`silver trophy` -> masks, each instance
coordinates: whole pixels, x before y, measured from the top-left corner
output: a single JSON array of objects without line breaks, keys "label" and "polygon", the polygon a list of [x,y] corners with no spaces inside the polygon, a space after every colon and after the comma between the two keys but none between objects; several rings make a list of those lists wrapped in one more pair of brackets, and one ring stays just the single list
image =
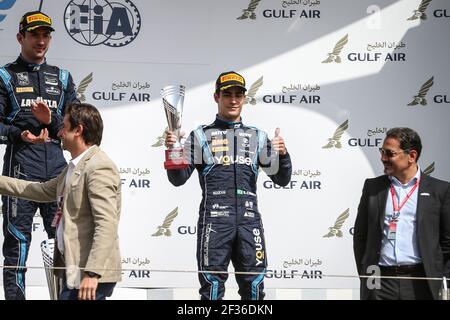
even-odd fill
[{"label": "silver trophy", "polygon": [[184,157],[182,146],[180,142],[181,124],[185,92],[185,86],[181,85],[172,85],[164,87],[161,91],[161,95],[168,124],[169,130],[177,137],[177,141],[175,145],[167,150],[166,151],[166,160],[164,164],[165,169],[173,170],[174,169],[182,169],[187,167],[188,163]]},{"label": "silver trophy", "polygon": [[48,239],[41,242],[41,250],[47,281],[49,291],[50,299],[53,300],[57,300],[59,293],[59,282],[57,278],[53,272],[53,258],[55,243],[55,239]]}]

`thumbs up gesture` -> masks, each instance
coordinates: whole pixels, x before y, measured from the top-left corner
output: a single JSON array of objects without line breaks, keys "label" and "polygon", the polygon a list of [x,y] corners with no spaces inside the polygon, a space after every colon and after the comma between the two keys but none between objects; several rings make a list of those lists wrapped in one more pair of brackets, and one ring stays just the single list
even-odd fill
[{"label": "thumbs up gesture", "polygon": [[280,155],[284,155],[288,152],[287,151],[283,137],[280,136],[280,128],[277,127],[275,131],[275,135],[271,142],[272,146],[272,150],[279,153]]}]

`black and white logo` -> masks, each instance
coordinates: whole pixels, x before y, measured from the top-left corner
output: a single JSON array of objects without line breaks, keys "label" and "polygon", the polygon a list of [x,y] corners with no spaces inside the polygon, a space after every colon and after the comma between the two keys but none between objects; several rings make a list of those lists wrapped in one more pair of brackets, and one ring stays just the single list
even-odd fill
[{"label": "black and white logo", "polygon": [[28,72],[23,72],[21,73],[17,73],[18,83],[19,86],[23,86],[28,85],[30,84],[28,74]]}]

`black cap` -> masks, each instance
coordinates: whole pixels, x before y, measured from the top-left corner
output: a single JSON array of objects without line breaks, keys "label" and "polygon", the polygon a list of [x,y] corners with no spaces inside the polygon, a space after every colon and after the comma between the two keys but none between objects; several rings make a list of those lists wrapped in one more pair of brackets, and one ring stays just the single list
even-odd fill
[{"label": "black cap", "polygon": [[20,21],[19,28],[19,32],[30,31],[31,31],[39,27],[46,27],[52,31],[55,31],[53,27],[52,26],[52,19],[47,15],[39,11],[31,11],[33,12],[28,12],[23,15]]},{"label": "black cap", "polygon": [[245,91],[247,90],[245,86],[245,79],[239,74],[233,71],[229,71],[227,72],[221,73],[218,77],[216,81],[216,91],[223,90],[235,86],[240,87]]}]

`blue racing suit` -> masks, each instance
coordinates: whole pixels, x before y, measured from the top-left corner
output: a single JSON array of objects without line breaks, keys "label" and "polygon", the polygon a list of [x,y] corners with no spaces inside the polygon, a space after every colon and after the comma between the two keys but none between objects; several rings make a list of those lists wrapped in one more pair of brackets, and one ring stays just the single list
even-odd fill
[{"label": "blue racing suit", "polygon": [[266,133],[254,127],[247,126],[240,122],[226,122],[217,117],[212,124],[200,127],[193,131],[187,139],[184,146],[184,152],[190,166],[185,169],[167,170],[169,181],[176,186],[184,184],[196,168],[202,190],[202,200],[200,204],[197,232],[197,259],[199,271],[200,293],[202,299],[222,299],[225,291],[224,284],[228,277],[228,273],[214,273],[208,271],[227,271],[231,259],[236,272],[251,272],[256,274],[236,274],[236,280],[239,286],[239,293],[242,299],[264,299],[263,282],[267,261],[263,227],[257,201],[256,184],[259,168],[263,169],[275,183],[282,186],[287,185],[291,178],[292,167],[289,154],[281,156],[271,151],[271,143]]},{"label": "blue racing suit", "polygon": [[[2,143],[7,145],[4,157],[3,175],[31,181],[47,181],[57,176],[66,165],[62,150],[60,141],[57,137],[57,133],[61,126],[64,108],[66,104],[77,101],[74,83],[70,74],[65,70],[49,65],[45,61],[42,65],[30,64],[20,56],[15,62],[6,65],[0,69],[0,139]],[[6,299],[25,299],[25,267],[31,240],[31,231],[33,219],[38,207],[43,220],[44,226],[49,238],[54,238],[54,229],[51,225],[56,209],[56,203],[38,203],[17,198],[2,196],[3,232],[4,238],[3,249],[4,261],[3,280]],[[43,125],[34,117],[31,111],[31,102],[38,99],[45,101],[52,111],[52,119],[50,125]],[[46,144],[34,144],[23,142],[20,136],[22,131],[27,130],[37,136],[43,128],[48,128],[50,139]],[[17,269],[13,267],[22,267]]]}]

